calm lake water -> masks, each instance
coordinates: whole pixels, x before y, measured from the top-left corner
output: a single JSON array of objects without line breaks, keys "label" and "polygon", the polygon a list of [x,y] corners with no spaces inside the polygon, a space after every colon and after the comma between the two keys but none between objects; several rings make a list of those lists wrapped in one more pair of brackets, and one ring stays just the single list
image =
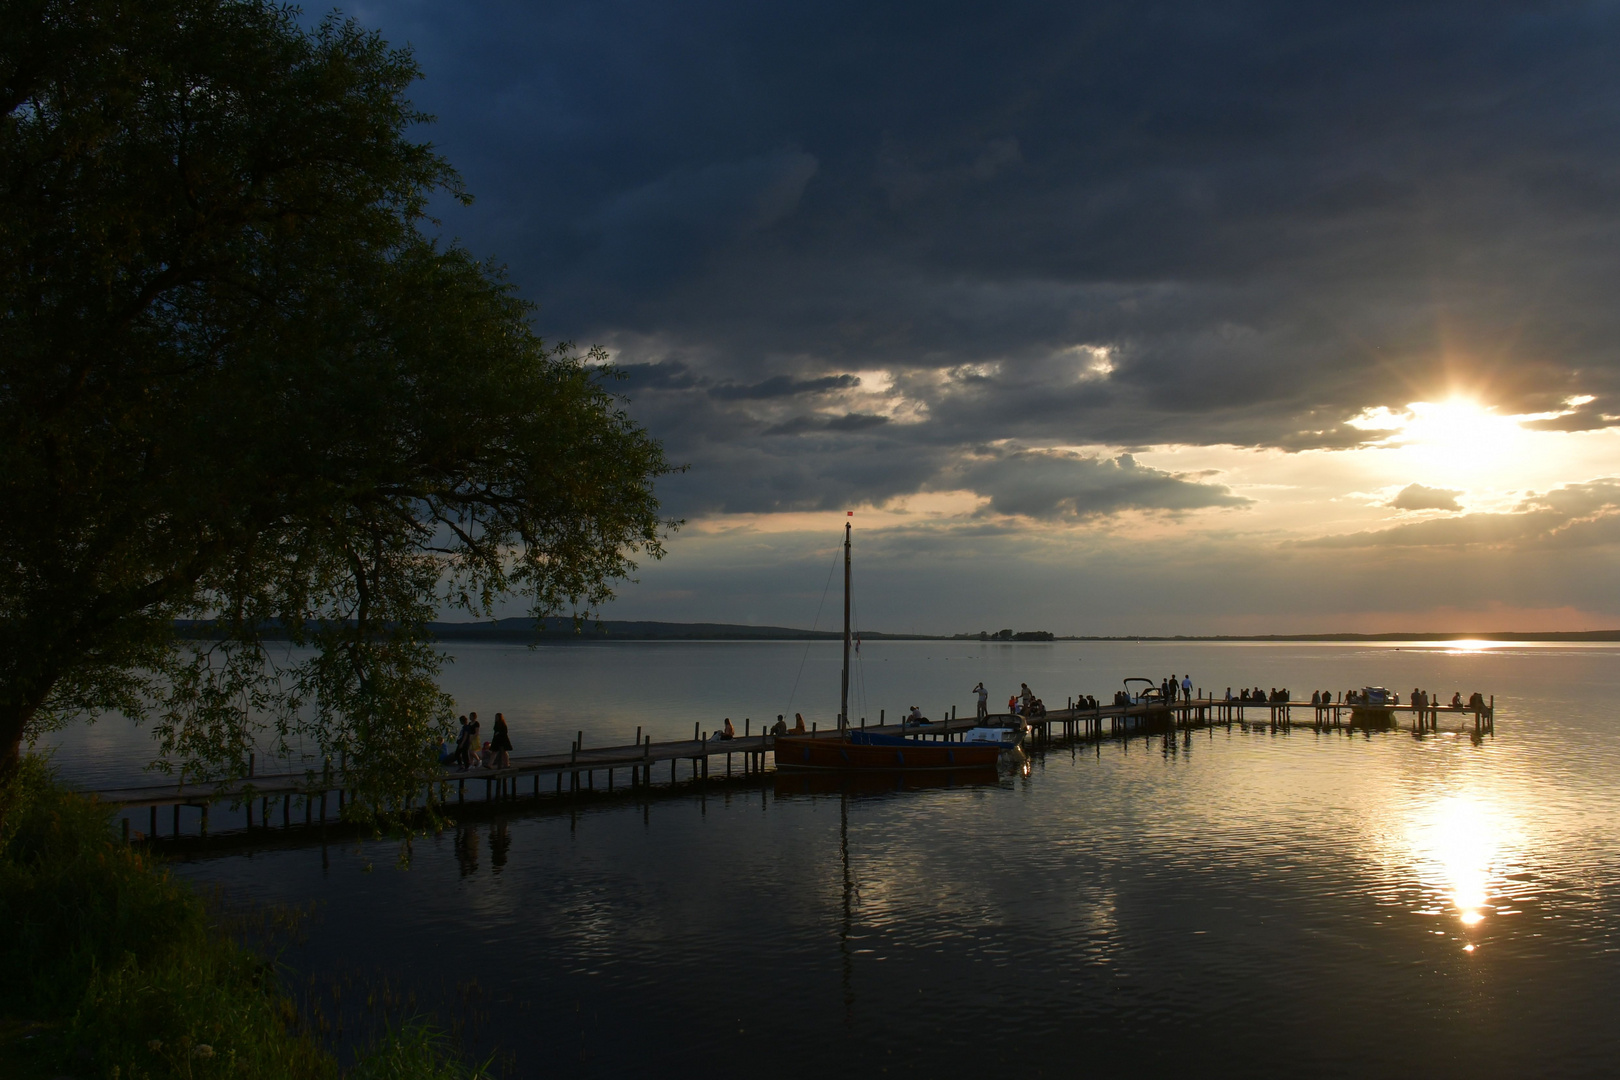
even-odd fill
[{"label": "calm lake water", "polygon": [[[863,650],[852,713],[971,706],[970,688],[982,677],[1001,702],[1024,680],[1051,705],[1083,691],[1107,698],[1125,676],[1191,675],[1195,685],[1346,689],[1368,683],[1496,695],[1497,735],[1486,739],[1231,729],[1039,751],[989,784],[912,790],[807,792],[792,782],[668,797],[532,804],[415,843],[407,870],[395,841],[302,846],[190,857],[179,872],[234,897],[311,909],[284,961],[315,1009],[360,1031],[378,987],[412,995],[480,1053],[498,1048],[512,1075],[1051,1075],[1610,1076],[1620,1065],[1620,725],[1620,649],[1539,645],[1451,646],[871,642]],[[544,648],[462,647],[445,681],[464,709],[507,713],[520,752],[561,749],[583,728],[588,746],[629,740],[639,725],[659,738],[797,711],[827,724],[836,710],[838,647],[797,643],[628,643]],[[84,786],[139,781],[144,737],[108,723],[67,735],[57,761]]]}]

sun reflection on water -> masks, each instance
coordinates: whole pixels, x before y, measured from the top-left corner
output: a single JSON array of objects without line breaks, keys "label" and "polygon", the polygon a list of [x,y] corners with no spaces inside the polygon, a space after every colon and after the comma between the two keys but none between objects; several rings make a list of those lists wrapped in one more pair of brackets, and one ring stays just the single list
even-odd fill
[{"label": "sun reflection on water", "polygon": [[1492,910],[1490,884],[1501,855],[1505,824],[1493,805],[1472,795],[1456,795],[1441,799],[1412,824],[1411,842],[1422,863],[1425,884],[1444,894],[1464,926],[1475,926]]}]

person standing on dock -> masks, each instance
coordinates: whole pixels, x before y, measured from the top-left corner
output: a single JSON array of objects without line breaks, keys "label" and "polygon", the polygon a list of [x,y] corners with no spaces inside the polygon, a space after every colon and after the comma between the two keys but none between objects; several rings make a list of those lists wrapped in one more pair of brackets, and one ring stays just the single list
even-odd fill
[{"label": "person standing on dock", "polygon": [[1182,695],[1182,699],[1187,702],[1191,701],[1194,687],[1190,679],[1190,674],[1184,675],[1181,683]]},{"label": "person standing on dock", "polygon": [[454,759],[457,766],[465,771],[469,766],[469,751],[471,726],[469,718],[463,714],[460,718],[460,727],[455,748]]},{"label": "person standing on dock", "polygon": [[988,714],[988,691],[981,680],[975,687],[973,691],[977,698],[977,721],[986,721]]},{"label": "person standing on dock", "polygon": [[510,766],[510,752],[512,748],[507,724],[502,713],[497,712],[494,721],[491,744],[491,768],[506,768]]}]

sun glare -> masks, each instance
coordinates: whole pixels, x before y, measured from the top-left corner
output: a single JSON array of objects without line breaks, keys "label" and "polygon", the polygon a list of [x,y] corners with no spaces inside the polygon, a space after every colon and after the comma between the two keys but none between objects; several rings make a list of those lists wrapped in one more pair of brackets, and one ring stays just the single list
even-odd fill
[{"label": "sun glare", "polygon": [[1399,454],[1401,460],[1424,484],[1466,486],[1488,480],[1527,451],[1530,433],[1520,425],[1518,417],[1500,415],[1493,408],[1465,398],[1454,398],[1439,402],[1412,402],[1404,414],[1381,411],[1365,414],[1358,426],[1390,432],[1375,447]]}]

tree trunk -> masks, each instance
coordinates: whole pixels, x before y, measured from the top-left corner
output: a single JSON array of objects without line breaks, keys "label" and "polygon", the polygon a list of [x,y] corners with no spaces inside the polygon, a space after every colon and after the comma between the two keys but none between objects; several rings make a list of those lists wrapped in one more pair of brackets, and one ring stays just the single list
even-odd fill
[{"label": "tree trunk", "polygon": [[0,704],[0,843],[4,840],[7,811],[13,800],[12,786],[20,763],[20,743],[28,723],[37,711],[38,703],[20,703],[14,701]]}]

